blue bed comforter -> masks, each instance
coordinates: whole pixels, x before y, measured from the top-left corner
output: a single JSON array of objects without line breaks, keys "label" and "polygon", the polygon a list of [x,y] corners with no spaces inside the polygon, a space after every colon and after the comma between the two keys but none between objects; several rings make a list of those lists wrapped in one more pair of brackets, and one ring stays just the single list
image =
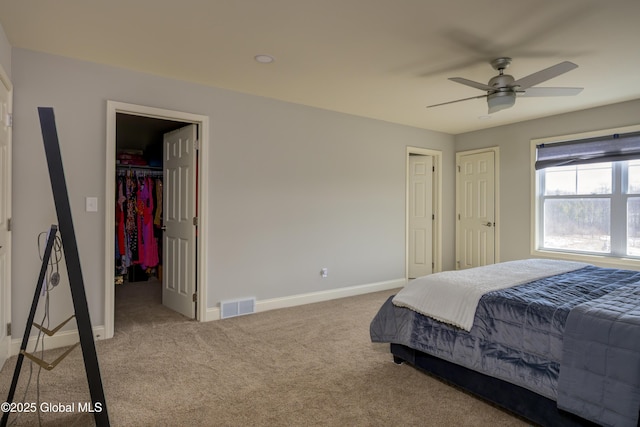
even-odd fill
[{"label": "blue bed comforter", "polygon": [[606,426],[637,426],[640,404],[640,283],[633,283],[622,287],[598,299],[581,304],[571,311],[566,322],[563,344],[564,348],[558,387],[558,407],[574,413],[580,413],[582,417]]},{"label": "blue bed comforter", "polygon": [[384,342],[401,344],[520,386],[554,400],[558,400],[558,380],[563,354],[563,336],[567,319],[572,309],[595,300],[606,300],[607,296],[628,285],[640,281],[640,272],[589,266],[575,271],[534,281],[529,283],[486,294],[480,299],[473,326],[469,332],[456,328],[421,315],[408,309],[394,306],[389,298],[371,322],[370,333],[373,342]]}]

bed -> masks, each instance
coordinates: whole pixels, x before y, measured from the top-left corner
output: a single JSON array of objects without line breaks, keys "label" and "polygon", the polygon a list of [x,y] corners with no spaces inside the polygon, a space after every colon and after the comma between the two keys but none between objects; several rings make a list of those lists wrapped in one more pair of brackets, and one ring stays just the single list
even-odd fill
[{"label": "bed", "polygon": [[587,425],[638,426],[640,406],[640,271],[596,267],[588,264],[551,260],[529,259],[509,262],[460,271],[439,273],[410,281],[406,287],[385,302],[371,322],[370,333],[372,342],[389,343],[395,363],[406,362],[488,400],[540,425]]}]

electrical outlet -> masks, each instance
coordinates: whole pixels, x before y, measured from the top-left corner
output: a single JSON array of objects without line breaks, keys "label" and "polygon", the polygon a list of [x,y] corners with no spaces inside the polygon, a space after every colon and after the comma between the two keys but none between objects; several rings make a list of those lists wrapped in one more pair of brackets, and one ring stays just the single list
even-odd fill
[{"label": "electrical outlet", "polygon": [[326,268],[322,268],[320,273],[322,278],[326,278],[328,275],[328,269]]}]

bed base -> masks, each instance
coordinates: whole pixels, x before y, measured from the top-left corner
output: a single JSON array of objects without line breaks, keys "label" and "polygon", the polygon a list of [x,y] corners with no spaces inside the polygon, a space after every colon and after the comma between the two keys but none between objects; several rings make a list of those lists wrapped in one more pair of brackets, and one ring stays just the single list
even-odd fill
[{"label": "bed base", "polygon": [[565,427],[586,426],[598,426],[596,424],[570,413],[558,409],[555,401],[523,388],[496,378],[485,375],[453,363],[421,352],[402,345],[391,343],[391,350],[396,364],[406,362],[438,378],[541,426],[561,426]]}]

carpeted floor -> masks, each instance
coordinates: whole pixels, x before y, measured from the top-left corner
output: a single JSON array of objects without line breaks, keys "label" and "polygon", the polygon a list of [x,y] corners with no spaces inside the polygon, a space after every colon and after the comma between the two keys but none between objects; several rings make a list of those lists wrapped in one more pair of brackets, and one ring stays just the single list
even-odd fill
[{"label": "carpeted floor", "polygon": [[[191,321],[161,306],[158,282],[121,284],[116,291],[115,338],[96,342],[111,426],[500,426],[523,426],[528,424],[513,416],[426,375],[407,365],[395,365],[386,345],[370,343],[368,325],[378,309],[392,292],[382,292],[204,323]],[[40,373],[40,402],[61,403],[86,402],[90,400],[80,348],[54,369]],[[49,426],[94,426],[93,415],[76,413],[41,413],[40,423]],[[0,401],[7,395],[17,358],[13,356],[0,372]],[[24,362],[15,401],[22,401],[31,363]],[[8,420],[15,425],[39,425],[37,414],[23,414]],[[36,402],[36,368],[24,402]],[[57,349],[46,352],[45,360],[54,360],[64,349]]]}]

